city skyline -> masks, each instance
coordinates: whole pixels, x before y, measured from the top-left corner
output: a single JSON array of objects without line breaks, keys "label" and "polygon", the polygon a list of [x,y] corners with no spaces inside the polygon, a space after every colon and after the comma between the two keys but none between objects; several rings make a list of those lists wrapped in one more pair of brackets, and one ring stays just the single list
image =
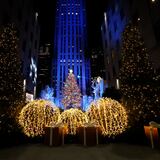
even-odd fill
[{"label": "city skyline", "polygon": [[[103,13],[105,10],[107,5],[107,1],[100,0],[97,4],[97,2],[98,1],[94,0],[91,2],[88,0],[86,0],[86,8],[87,26],[87,30],[88,44],[88,48],[91,49],[96,47],[102,47],[101,32],[101,25],[103,21]],[[46,43],[51,43],[53,42],[54,30],[54,24],[56,5],[56,1],[54,1],[46,0],[45,3],[41,0],[39,1],[35,0],[36,4],[38,5],[37,10],[39,13],[39,21],[41,28],[41,38],[40,42],[42,46],[43,45]]]}]

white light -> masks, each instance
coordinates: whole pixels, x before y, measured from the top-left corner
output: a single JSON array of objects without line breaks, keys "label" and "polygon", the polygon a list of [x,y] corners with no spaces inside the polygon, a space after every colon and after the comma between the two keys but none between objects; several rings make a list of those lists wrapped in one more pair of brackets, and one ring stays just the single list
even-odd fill
[{"label": "white light", "polygon": [[155,2],[155,0],[152,0],[152,2]]},{"label": "white light", "polygon": [[116,79],[116,88],[119,89],[120,89],[119,79]]},{"label": "white light", "polygon": [[26,102],[30,102],[33,101],[33,94],[26,93]]},{"label": "white light", "polygon": [[138,22],[139,21],[142,19],[138,18]]},{"label": "white light", "polygon": [[23,84],[23,90],[25,93],[26,87],[26,79],[24,79]]},{"label": "white light", "polygon": [[105,24],[107,21],[107,15],[105,11],[104,16]]},{"label": "white light", "polygon": [[37,22],[38,17],[38,13],[36,11],[35,16]]},{"label": "white light", "polygon": [[30,71],[30,77],[32,77],[33,75],[34,73],[34,75],[33,79],[35,80],[32,82],[36,84],[37,72],[37,68],[36,64],[33,59],[34,58],[31,58]]},{"label": "white light", "polygon": [[73,70],[71,69],[70,68],[69,73],[73,73]]},{"label": "white light", "polygon": [[34,86],[34,100],[36,97],[36,86]]}]

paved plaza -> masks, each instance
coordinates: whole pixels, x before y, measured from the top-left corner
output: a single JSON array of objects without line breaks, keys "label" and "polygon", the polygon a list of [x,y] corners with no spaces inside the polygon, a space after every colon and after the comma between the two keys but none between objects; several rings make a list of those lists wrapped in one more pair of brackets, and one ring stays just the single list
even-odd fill
[{"label": "paved plaza", "polygon": [[117,144],[116,142],[116,144],[98,145],[100,146],[92,147],[86,147],[75,145],[66,145],[62,147],[49,147],[42,144],[29,144],[15,147],[7,148],[0,149],[0,160],[73,160],[124,160],[160,160],[160,150],[156,149],[152,150],[150,146],[134,145],[125,144],[121,143]]}]

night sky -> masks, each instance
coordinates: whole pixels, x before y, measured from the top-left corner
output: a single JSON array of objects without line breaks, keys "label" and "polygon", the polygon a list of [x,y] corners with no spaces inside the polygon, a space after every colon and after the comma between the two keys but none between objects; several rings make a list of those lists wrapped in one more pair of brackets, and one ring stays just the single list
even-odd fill
[{"label": "night sky", "polygon": [[[102,44],[101,39],[101,33],[100,31],[101,25],[103,21],[103,13],[105,10],[107,4],[107,0],[86,0],[87,21],[87,23],[88,31],[87,29],[88,35],[88,45],[89,49],[95,48],[97,47],[101,47]],[[41,27],[41,45],[45,43],[49,43],[53,44],[54,36],[54,24],[55,12],[55,8],[56,0],[36,0],[38,5],[39,18],[39,22]]]}]

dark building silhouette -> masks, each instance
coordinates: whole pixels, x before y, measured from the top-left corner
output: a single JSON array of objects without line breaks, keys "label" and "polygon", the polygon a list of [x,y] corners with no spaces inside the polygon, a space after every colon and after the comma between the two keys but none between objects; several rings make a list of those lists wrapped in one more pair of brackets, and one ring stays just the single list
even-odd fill
[{"label": "dark building silhouette", "polygon": [[127,24],[131,21],[138,24],[140,30],[141,30],[145,45],[150,55],[150,58],[152,62],[155,69],[159,69],[160,67],[160,28],[160,11],[159,13],[160,7],[160,1],[158,0],[129,0],[131,1],[125,0],[108,0],[108,6],[106,3],[106,10],[104,13],[104,21],[101,28],[102,34],[103,46],[105,57],[106,79],[109,87],[118,87],[119,85],[119,81],[118,77],[119,73],[120,63],[121,54],[122,34]]},{"label": "dark building silhouette", "polygon": [[99,77],[99,76],[104,79],[105,79],[105,73],[104,58],[104,53],[102,49],[98,48],[96,49],[92,49],[91,52],[91,76],[92,78]]},{"label": "dark building silhouette", "polygon": [[22,65],[22,71],[26,86],[26,91],[30,93],[35,94],[36,89],[37,69],[37,58],[39,47],[40,30],[38,22],[38,13],[36,12],[35,5],[32,0],[1,0],[0,3],[0,26],[3,26],[9,23],[13,23],[16,27],[18,32],[19,42],[20,54]]},{"label": "dark building silhouette", "polygon": [[51,46],[50,44],[46,44],[44,47],[40,47],[40,51],[38,57],[38,67],[37,82],[37,96],[39,97],[41,90],[45,88],[46,85],[51,85],[51,67],[52,57]]}]

